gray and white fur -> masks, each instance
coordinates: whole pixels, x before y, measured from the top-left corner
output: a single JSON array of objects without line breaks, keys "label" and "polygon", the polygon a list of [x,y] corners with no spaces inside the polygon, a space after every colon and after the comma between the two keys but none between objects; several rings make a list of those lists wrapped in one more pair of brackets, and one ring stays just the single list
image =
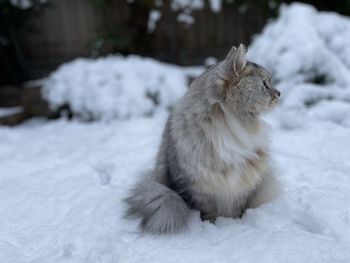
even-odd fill
[{"label": "gray and white fur", "polygon": [[155,233],[171,233],[180,231],[186,228],[190,209],[196,209],[200,211],[203,220],[209,220],[213,222],[218,216],[237,218],[248,208],[253,208],[274,198],[279,192],[278,183],[274,178],[269,158],[267,133],[260,114],[273,108],[277,103],[280,92],[271,86],[271,74],[261,66],[246,60],[246,48],[241,44],[238,48],[232,47],[226,58],[210,68],[192,82],[187,92],[180,100],[169,117],[164,131],[154,170],[150,178],[146,178],[137,184],[126,201],[128,207],[127,215],[134,216],[141,218],[140,228],[144,231]]}]

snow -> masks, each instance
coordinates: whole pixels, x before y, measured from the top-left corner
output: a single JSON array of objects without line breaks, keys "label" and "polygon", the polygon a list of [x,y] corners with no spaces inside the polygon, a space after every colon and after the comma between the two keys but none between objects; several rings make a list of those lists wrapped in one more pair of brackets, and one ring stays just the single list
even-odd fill
[{"label": "snow", "polygon": [[198,212],[193,212],[188,232],[170,236],[141,235],[137,229],[137,221],[123,219],[124,206],[121,201],[126,195],[127,191],[146,170],[152,167],[166,116],[160,113],[152,118],[135,118],[131,120],[119,120],[108,123],[102,122],[86,123],[62,119],[55,121],[33,121],[14,128],[0,128],[0,157],[2,161],[0,168],[0,262],[205,262],[261,262],[348,262],[350,258],[350,207],[349,146],[350,128],[330,121],[304,122],[302,128],[285,129],[273,121],[277,115],[269,115],[272,125],[272,152],[279,177],[285,188],[284,197],[253,210],[248,210],[242,219],[220,218],[215,225],[201,221]]},{"label": "snow", "polygon": [[220,13],[222,6],[222,0],[211,0],[209,1],[211,10],[215,13]]},{"label": "snow", "polygon": [[216,64],[218,62],[216,58],[214,57],[207,57],[204,62],[204,65],[207,67],[209,67]]},{"label": "snow", "polygon": [[23,108],[21,107],[9,107],[7,108],[0,108],[0,119],[1,117],[5,117],[9,116],[23,112]]},{"label": "snow", "polygon": [[[17,8],[25,10],[30,8],[33,7],[34,1],[32,0],[10,0],[10,4],[13,6],[17,7]],[[47,2],[47,0],[39,0],[39,4],[46,4]]]},{"label": "snow", "polygon": [[[279,17],[267,25],[261,34],[256,37],[249,49],[248,55],[250,59],[263,65],[272,72],[276,86],[282,93],[282,97],[281,112],[292,112],[294,120],[307,117],[321,120],[325,119],[335,122],[339,122],[345,125],[349,124],[347,115],[348,109],[347,105],[350,101],[350,37],[350,19],[332,12],[318,12],[313,6],[297,3],[286,6],[282,6]],[[293,126],[297,125],[298,121],[288,124],[282,120],[284,125]]]},{"label": "snow", "polygon": [[[171,6],[174,11],[177,11],[185,9],[194,10],[203,9],[206,4],[204,0],[172,0],[171,2]],[[221,10],[222,4],[222,0],[209,0],[209,6],[214,13],[219,13]]]},{"label": "snow", "polygon": [[190,13],[183,12],[177,15],[177,21],[180,22],[185,23],[187,25],[192,25],[195,21],[193,17]]},{"label": "snow", "polygon": [[256,61],[262,64],[271,70],[276,80],[282,82],[286,80],[291,83],[295,84],[309,81],[319,76],[324,77],[327,82],[334,82],[340,85],[349,85],[350,81],[350,38],[345,36],[350,36],[350,18],[327,12],[319,12],[311,6],[307,5],[294,3],[289,6],[282,6],[281,13],[278,19],[272,22],[264,29],[263,33],[256,38],[250,47],[249,52],[251,59]]},{"label": "snow", "polygon": [[130,56],[126,57],[118,56],[110,56],[105,58],[93,59],[86,59],[80,58],[68,63],[64,64],[56,71],[52,74],[44,84],[43,94],[53,109],[57,109],[61,106],[68,105],[74,114],[84,119],[110,120],[116,118],[124,118],[151,115],[156,111],[170,108],[185,92],[189,75],[185,69],[177,66],[159,62],[149,58],[143,58],[136,56]]},{"label": "snow", "polygon": [[187,8],[188,9],[192,10],[201,9],[205,6],[204,0],[172,0],[171,2],[171,6],[174,11],[182,10]]},{"label": "snow", "polygon": [[[241,219],[219,218],[215,224],[201,221],[198,212],[192,211],[189,228],[186,232],[168,236],[155,236],[139,233],[136,220],[127,220],[123,218],[124,205],[122,201],[131,186],[142,176],[144,171],[152,168],[168,112],[156,109],[152,116],[144,117],[141,110],[130,118],[112,119],[108,122],[81,122],[76,119],[69,121],[64,118],[52,121],[35,119],[16,127],[0,127],[0,262],[22,263],[36,262],[108,263],[121,262],[308,262],[350,262],[350,116],[350,86],[346,76],[340,71],[325,71],[339,64],[344,71],[349,69],[348,58],[339,55],[347,52],[345,48],[331,50],[333,55],[329,57],[330,41],[324,41],[325,33],[311,34],[324,18],[323,24],[331,24],[339,28],[348,28],[349,20],[333,13],[318,12],[306,5],[294,4],[283,9],[281,16],[269,24],[249,49],[249,55],[267,66],[277,77],[276,86],[282,90],[283,96],[280,107],[264,117],[270,125],[271,150],[277,176],[283,185],[284,195],[274,201],[247,211]],[[95,61],[78,60],[59,69],[51,79],[75,89],[86,91],[116,72],[128,76],[122,87],[123,100],[130,100],[128,86],[136,89],[135,96],[145,88],[137,85],[144,76],[138,72],[145,72],[153,78],[154,74],[176,75],[173,80],[178,81],[184,73],[198,74],[201,68],[183,69],[166,65],[161,66],[153,60],[144,60],[138,57],[124,58],[109,57]],[[314,81],[314,69],[331,78],[321,83]],[[140,104],[129,102],[131,113],[143,107],[143,95]],[[83,103],[78,96],[71,97],[64,93],[70,103],[79,105]],[[340,34],[336,43],[347,43],[347,34]],[[309,47],[301,48],[296,44],[312,39]],[[290,18],[292,14],[303,22],[299,24]],[[168,95],[173,86],[160,91]],[[96,91],[91,102],[100,100]],[[59,87],[58,96],[62,90],[68,93],[68,88]],[[284,61],[285,67],[278,67],[280,60]],[[295,69],[309,69],[300,72]]]},{"label": "snow", "polygon": [[151,10],[149,14],[148,25],[148,31],[149,33],[153,33],[155,31],[156,27],[156,25],[158,21],[161,17],[161,12],[157,10]]},{"label": "snow", "polygon": [[33,3],[32,1],[28,0],[10,0],[11,5],[12,5],[21,9],[28,9],[32,7]]},{"label": "snow", "polygon": [[171,5],[172,10],[179,13],[177,16],[177,21],[181,23],[183,23],[188,26],[192,25],[195,21],[194,17],[192,16],[192,12],[195,10],[199,10],[203,8],[204,8],[205,4],[203,0],[187,1],[189,0],[172,0]]},{"label": "snow", "polygon": [[[177,21],[186,25],[191,26],[195,21],[194,17],[192,16],[192,12],[196,10],[200,10],[204,8],[208,3],[212,12],[219,14],[221,10],[222,6],[222,0],[211,0],[207,3],[203,0],[171,0],[170,3],[171,9],[175,12],[179,12],[177,16]],[[148,32],[151,33],[155,31],[156,25],[154,21],[158,21],[161,16],[160,10],[151,10],[149,15],[148,28]],[[158,8],[162,6],[163,2],[162,0],[154,0],[154,6]]]}]

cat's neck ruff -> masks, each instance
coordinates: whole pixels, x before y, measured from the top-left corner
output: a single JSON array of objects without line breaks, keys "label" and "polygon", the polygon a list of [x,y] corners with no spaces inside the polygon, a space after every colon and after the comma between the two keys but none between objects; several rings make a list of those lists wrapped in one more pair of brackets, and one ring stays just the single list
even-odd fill
[{"label": "cat's neck ruff", "polygon": [[256,152],[258,149],[265,148],[266,143],[265,134],[265,125],[264,121],[258,118],[256,123],[254,129],[249,129],[243,125],[241,121],[232,113],[228,112],[223,109],[221,114],[217,116],[213,120],[212,126],[210,129],[209,133],[213,146],[218,154],[225,162],[230,163],[244,162],[245,159],[258,158]]}]

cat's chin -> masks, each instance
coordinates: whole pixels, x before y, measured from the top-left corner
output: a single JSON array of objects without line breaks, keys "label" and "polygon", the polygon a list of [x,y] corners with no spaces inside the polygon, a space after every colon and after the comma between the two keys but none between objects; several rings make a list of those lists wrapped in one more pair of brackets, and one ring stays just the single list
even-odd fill
[{"label": "cat's chin", "polygon": [[270,102],[269,107],[271,109],[272,109],[278,105],[279,101],[277,98],[275,99],[274,99]]},{"label": "cat's chin", "polygon": [[271,102],[263,108],[257,113],[254,114],[256,115],[264,115],[270,112],[271,111],[277,106],[278,102],[279,101],[274,101],[276,102]]}]

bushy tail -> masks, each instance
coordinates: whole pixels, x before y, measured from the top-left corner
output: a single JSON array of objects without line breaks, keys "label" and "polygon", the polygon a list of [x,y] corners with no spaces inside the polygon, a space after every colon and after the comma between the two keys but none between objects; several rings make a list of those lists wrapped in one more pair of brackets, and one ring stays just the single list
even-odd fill
[{"label": "bushy tail", "polygon": [[149,180],[138,183],[132,191],[130,196],[125,200],[128,206],[127,215],[130,216],[135,216],[141,218],[140,228],[144,231],[158,234],[163,233],[171,233],[181,231],[186,227],[190,211],[183,199],[175,192],[164,185],[154,181]]}]

